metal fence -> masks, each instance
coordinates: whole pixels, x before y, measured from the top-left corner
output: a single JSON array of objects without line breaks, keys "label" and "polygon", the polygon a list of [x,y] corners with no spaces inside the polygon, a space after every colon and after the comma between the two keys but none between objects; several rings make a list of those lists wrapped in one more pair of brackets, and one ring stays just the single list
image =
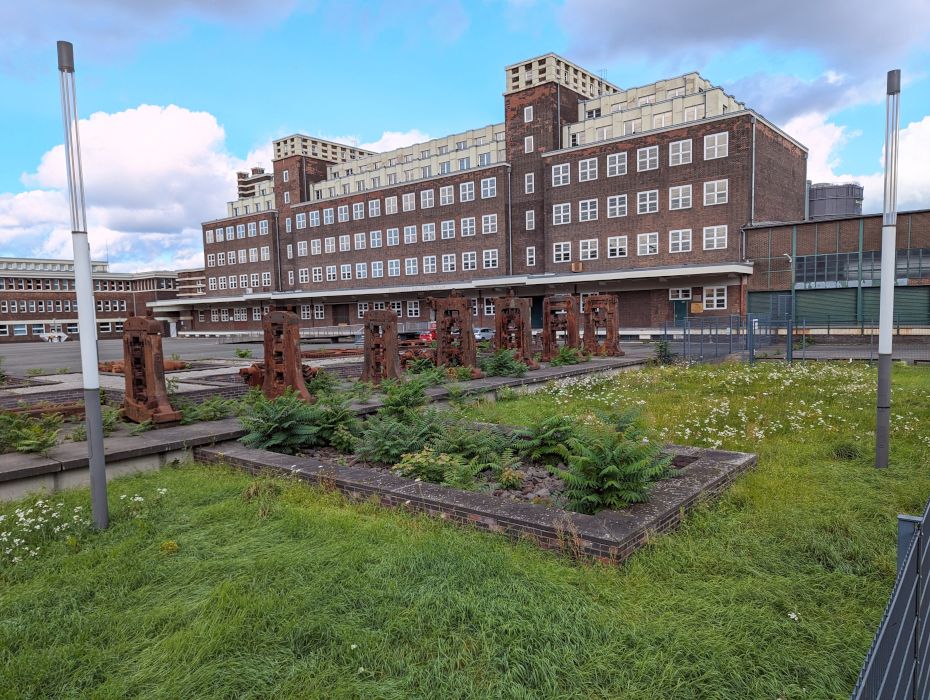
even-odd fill
[{"label": "metal fence", "polygon": [[668,345],[669,351],[676,357],[691,362],[709,362],[737,356],[749,362],[754,362],[757,354],[784,341],[784,331],[788,322],[761,316],[750,315],[745,318],[735,315],[723,317],[688,317],[663,324],[662,338]]},{"label": "metal fence", "polygon": [[898,573],[889,601],[851,697],[855,700],[923,700],[930,697],[930,625],[928,619],[930,608],[930,533],[925,533],[930,513],[929,501],[922,516],[898,516]]}]

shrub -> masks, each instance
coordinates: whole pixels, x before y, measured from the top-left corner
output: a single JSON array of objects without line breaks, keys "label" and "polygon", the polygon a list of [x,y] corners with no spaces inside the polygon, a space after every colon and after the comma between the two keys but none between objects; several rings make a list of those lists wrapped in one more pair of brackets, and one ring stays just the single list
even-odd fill
[{"label": "shrub", "polygon": [[63,417],[59,414],[52,414],[38,418],[25,418],[12,428],[11,436],[12,446],[17,452],[26,453],[40,453],[46,456],[50,449],[57,445],[58,438],[63,422]]},{"label": "shrub", "polygon": [[339,380],[336,375],[323,369],[317,369],[315,375],[309,380],[305,382],[308,392],[314,396],[321,396],[334,393],[339,388]]},{"label": "shrub", "polygon": [[459,382],[470,381],[472,378],[472,368],[461,366],[455,367],[447,367],[445,371],[446,377],[451,381]]},{"label": "shrub", "polygon": [[402,417],[418,409],[426,404],[425,383],[417,377],[404,382],[389,380],[382,382],[381,389],[384,395],[383,405],[379,412],[389,416]]},{"label": "shrub", "polygon": [[497,476],[497,481],[502,489],[518,489],[523,485],[524,473],[518,470],[509,468],[504,468]]},{"label": "shrub", "polygon": [[122,414],[121,409],[104,405],[101,410],[103,435],[107,436],[112,434],[121,423]]},{"label": "shrub", "polygon": [[409,361],[405,369],[406,372],[410,374],[421,374],[435,369],[435,365],[429,358],[421,357]]},{"label": "shrub", "polygon": [[151,430],[154,426],[152,420],[148,420],[137,424],[129,428],[129,434],[135,436]]},{"label": "shrub", "polygon": [[444,480],[447,469],[451,466],[464,466],[464,461],[460,457],[439,452],[432,448],[426,447],[417,451],[403,454],[400,460],[391,469],[401,476],[408,478],[417,478],[436,483],[440,483]]},{"label": "shrub", "polygon": [[395,416],[381,413],[368,419],[365,423],[356,450],[360,457],[368,461],[385,464],[396,464],[403,454],[421,450],[432,439],[441,433],[444,425],[441,417],[436,411],[424,411],[406,414],[403,421]]},{"label": "shrub", "polygon": [[68,437],[69,440],[76,442],[82,441],[86,441],[87,439],[86,425],[82,424],[72,430]]},{"label": "shrub", "polygon": [[352,452],[355,448],[360,430],[360,422],[346,400],[329,395],[317,405],[320,409],[319,422],[320,427],[319,438],[321,444],[327,444],[342,452]]},{"label": "shrub", "polygon": [[461,455],[466,461],[478,466],[480,471],[488,469],[496,470],[500,468],[502,458],[506,452],[515,453],[513,436],[491,429],[478,429],[467,423],[447,421],[441,430],[429,443],[430,447],[439,452]]},{"label": "shrub", "polygon": [[235,348],[235,354],[237,358],[248,359],[253,357],[253,353],[251,349],[243,348]]},{"label": "shrub", "polygon": [[287,454],[295,454],[303,448],[319,444],[321,428],[320,415],[322,411],[319,407],[307,404],[289,389],[285,394],[275,399],[257,401],[253,404],[249,413],[241,417],[242,424],[248,432],[240,440],[245,446]]},{"label": "shrub", "polygon": [[513,387],[501,387],[497,390],[495,395],[496,401],[501,402],[515,400],[519,394]]},{"label": "shrub", "polygon": [[559,349],[554,357],[549,362],[550,366],[555,366],[574,365],[588,360],[588,356],[580,350],[573,347],[564,346]]},{"label": "shrub", "polygon": [[668,365],[674,363],[674,355],[671,351],[669,341],[665,340],[660,340],[655,342],[656,356],[656,361],[662,365]]},{"label": "shrub", "polygon": [[520,448],[525,457],[535,462],[542,463],[553,463],[566,458],[567,444],[571,439],[578,437],[578,432],[572,419],[561,416],[552,416],[537,421],[517,434],[521,439]]},{"label": "shrub", "polygon": [[479,362],[480,369],[484,372],[486,376],[503,376],[520,377],[524,375],[528,369],[525,364],[516,360],[512,350],[502,349],[497,351],[490,356],[482,359]]}]

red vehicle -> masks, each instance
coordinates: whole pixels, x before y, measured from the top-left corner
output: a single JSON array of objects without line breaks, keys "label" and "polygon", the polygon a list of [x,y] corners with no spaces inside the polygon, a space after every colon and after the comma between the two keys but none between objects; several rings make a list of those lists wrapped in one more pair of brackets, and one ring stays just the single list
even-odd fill
[{"label": "red vehicle", "polygon": [[419,336],[419,340],[426,342],[432,342],[436,340],[436,321],[430,321],[428,330],[420,333]]}]

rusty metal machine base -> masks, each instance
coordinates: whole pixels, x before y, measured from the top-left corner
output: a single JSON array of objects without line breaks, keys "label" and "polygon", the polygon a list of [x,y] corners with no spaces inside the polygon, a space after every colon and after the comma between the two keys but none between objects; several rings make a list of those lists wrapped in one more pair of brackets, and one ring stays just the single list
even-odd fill
[{"label": "rusty metal machine base", "polygon": [[[578,297],[566,294],[549,296],[544,299],[543,315],[542,360],[548,362],[555,356],[561,347],[567,347],[580,349],[580,342],[578,324]],[[560,346],[560,334],[564,335]]]},{"label": "rusty metal machine base", "polygon": [[538,369],[539,365],[533,358],[532,345],[532,299],[515,297],[512,291],[506,296],[494,299],[496,308],[494,346],[495,350],[507,349],[513,352],[515,359],[526,364],[532,369]]},{"label": "rusty metal machine base", "polygon": [[377,385],[387,379],[398,379],[400,375],[400,363],[398,343],[397,314],[388,310],[372,310],[366,312],[363,320],[364,336],[364,355],[361,381],[366,381]]},{"label": "rusty metal machine base", "polygon": [[270,400],[283,395],[289,388],[306,403],[313,403],[316,399],[310,395],[305,385],[301,358],[298,314],[289,311],[274,310],[264,316],[262,322],[264,337],[264,364],[262,375],[262,394]]},{"label": "rusty metal machine base", "polygon": [[[598,294],[585,297],[584,326],[584,349],[588,354],[603,356],[621,356],[625,354],[619,344],[619,322],[618,299],[615,294]],[[600,330],[604,332],[603,339],[599,335]]]},{"label": "rusty metal machine base", "polygon": [[181,413],[173,409],[168,398],[164,375],[164,361],[162,347],[162,324],[150,316],[146,317],[130,316],[124,323],[123,343],[124,359],[125,393],[123,408],[124,416],[137,423],[147,422],[162,423],[180,421]]},{"label": "rusty metal machine base", "polygon": [[435,360],[436,366],[476,368],[477,364],[477,353],[473,325],[473,317],[470,301],[454,290],[448,297],[430,298],[429,301],[435,313],[437,342]]}]

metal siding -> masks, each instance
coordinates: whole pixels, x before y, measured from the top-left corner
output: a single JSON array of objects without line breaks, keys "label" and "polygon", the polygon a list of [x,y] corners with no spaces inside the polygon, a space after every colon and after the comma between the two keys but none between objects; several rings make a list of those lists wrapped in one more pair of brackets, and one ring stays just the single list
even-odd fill
[{"label": "metal siding", "polygon": [[796,294],[796,306],[795,319],[797,323],[819,324],[834,323],[856,323],[856,290],[852,288],[834,289],[798,290]]}]

